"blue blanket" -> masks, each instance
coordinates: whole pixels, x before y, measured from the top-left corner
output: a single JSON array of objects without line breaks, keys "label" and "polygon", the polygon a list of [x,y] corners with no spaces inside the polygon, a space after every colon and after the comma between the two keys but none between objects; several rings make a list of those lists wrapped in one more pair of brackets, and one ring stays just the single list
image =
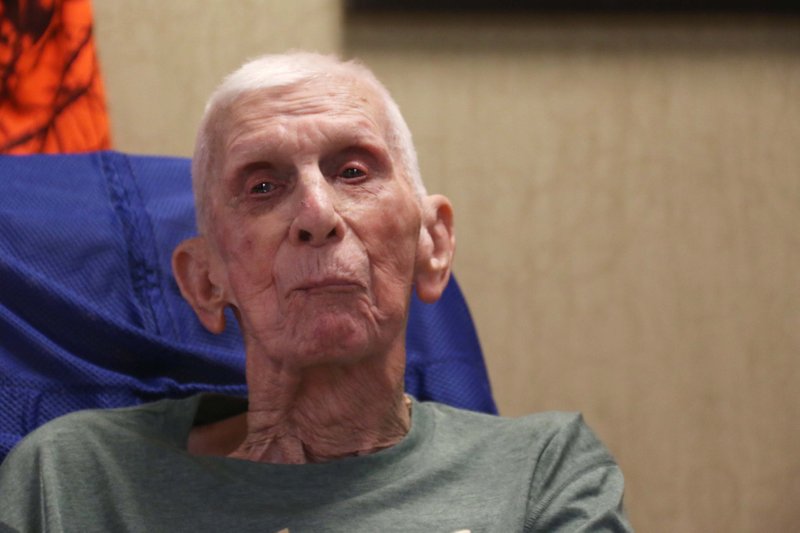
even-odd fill
[{"label": "blue blanket", "polygon": [[[0,460],[22,436],[48,420],[76,409],[123,406],[166,397],[180,397],[204,390],[245,395],[243,347],[236,322],[230,316],[228,329],[218,337],[204,330],[180,294],[171,273],[170,260],[174,245],[195,232],[188,159],[129,155],[116,152],[97,152],[78,155],[0,156]],[[473,410],[496,413],[478,340],[469,312],[454,278],[440,301],[430,306],[413,297],[407,337],[406,389],[420,400],[434,400]]]}]

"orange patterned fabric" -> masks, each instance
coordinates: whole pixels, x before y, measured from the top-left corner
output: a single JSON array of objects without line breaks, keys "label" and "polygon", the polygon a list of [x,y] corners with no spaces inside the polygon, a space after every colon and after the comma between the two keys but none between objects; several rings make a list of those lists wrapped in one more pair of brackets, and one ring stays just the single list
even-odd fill
[{"label": "orange patterned fabric", "polygon": [[94,46],[90,0],[3,0],[0,4],[0,153],[78,152],[110,148],[110,138],[104,91]]}]

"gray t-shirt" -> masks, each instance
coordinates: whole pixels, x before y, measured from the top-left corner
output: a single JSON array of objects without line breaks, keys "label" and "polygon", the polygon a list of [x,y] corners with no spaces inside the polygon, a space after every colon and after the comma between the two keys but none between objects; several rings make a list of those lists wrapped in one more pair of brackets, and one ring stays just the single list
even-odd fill
[{"label": "gray t-shirt", "polygon": [[412,402],[412,429],[399,444],[376,453],[319,464],[297,465],[263,464],[238,459],[189,455],[185,445],[192,425],[220,419],[246,409],[246,401],[207,394],[180,400],[166,400],[131,408],[73,413],[39,428],[16,447],[0,467],[0,523],[22,531],[122,532],[201,531],[320,532],[403,532],[630,531],[622,509],[623,476],[610,455],[578,415],[550,413],[512,419],[472,413],[433,403]]}]

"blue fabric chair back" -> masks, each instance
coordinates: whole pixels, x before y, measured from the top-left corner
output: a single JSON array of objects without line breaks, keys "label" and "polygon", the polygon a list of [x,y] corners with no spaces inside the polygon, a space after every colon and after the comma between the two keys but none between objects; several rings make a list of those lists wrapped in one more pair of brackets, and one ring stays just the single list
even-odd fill
[{"label": "blue fabric chair back", "polygon": [[[181,397],[204,390],[245,395],[243,346],[235,319],[229,317],[227,330],[219,336],[206,332],[181,296],[171,273],[171,253],[177,243],[195,233],[189,159],[127,155],[113,151],[75,155],[0,156],[0,356],[0,460],[22,436],[48,420],[76,409],[124,406],[165,397]],[[451,280],[440,302],[428,306],[413,296],[407,338],[406,390],[421,400],[434,400],[473,410],[496,413],[478,340],[469,312],[455,279]]]}]

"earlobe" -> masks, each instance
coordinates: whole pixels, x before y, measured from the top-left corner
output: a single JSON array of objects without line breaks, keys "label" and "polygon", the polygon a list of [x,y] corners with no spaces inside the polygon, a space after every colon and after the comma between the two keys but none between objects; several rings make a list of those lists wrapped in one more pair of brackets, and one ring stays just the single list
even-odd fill
[{"label": "earlobe", "polygon": [[176,247],[172,257],[172,266],[174,275],[182,295],[192,307],[199,319],[206,329],[215,334],[221,333],[225,328],[225,317],[224,313],[227,303],[224,296],[224,291],[212,281],[208,245],[203,237],[195,237],[182,242]]},{"label": "earlobe", "polygon": [[417,261],[414,282],[419,299],[427,303],[432,303],[438,300],[448,283],[455,249],[455,238],[453,220],[453,210],[450,201],[442,195],[433,195],[423,199],[423,217],[417,254]]}]

